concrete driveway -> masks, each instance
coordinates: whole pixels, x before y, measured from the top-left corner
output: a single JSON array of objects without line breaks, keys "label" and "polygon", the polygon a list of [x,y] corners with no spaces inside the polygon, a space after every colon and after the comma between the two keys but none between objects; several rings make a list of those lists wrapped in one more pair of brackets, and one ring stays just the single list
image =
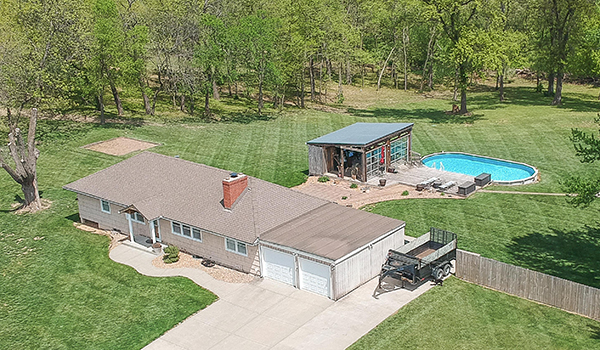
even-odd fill
[{"label": "concrete driveway", "polygon": [[371,297],[378,281],[372,280],[335,303],[324,297],[267,279],[258,279],[250,283],[228,283],[216,280],[201,270],[192,268],[170,269],[159,269],[150,264],[155,255],[122,244],[110,252],[110,259],[133,267],[142,274],[153,276],[185,276],[219,296],[219,300],[184,321],[148,345],[145,349],[151,350],[218,349],[282,349],[345,349],[378,324],[409,302],[432,287],[429,282],[413,291],[403,289],[381,295],[376,299]]}]

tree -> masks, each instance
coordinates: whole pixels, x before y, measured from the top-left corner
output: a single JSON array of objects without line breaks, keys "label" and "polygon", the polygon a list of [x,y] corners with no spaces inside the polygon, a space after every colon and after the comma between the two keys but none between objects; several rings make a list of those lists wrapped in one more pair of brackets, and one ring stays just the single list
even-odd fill
[{"label": "tree", "polygon": [[92,35],[94,40],[91,51],[91,58],[89,61],[90,78],[96,90],[98,106],[101,114],[101,124],[105,124],[104,95],[104,88],[108,85],[112,93],[119,117],[123,115],[123,109],[120,97],[117,88],[117,82],[121,77],[126,56],[125,50],[126,48],[126,43],[122,24],[115,4],[113,0],[96,0],[93,7],[94,19],[94,26],[92,31]]},{"label": "tree", "polygon": [[0,167],[4,169],[11,177],[15,181],[20,184],[24,195],[24,207],[33,212],[41,209],[41,203],[37,183],[37,177],[36,168],[39,151],[35,146],[35,137],[37,122],[37,109],[33,108],[31,114],[27,139],[27,143],[25,143],[21,132],[16,123],[12,121],[10,109],[8,111],[9,123],[10,131],[8,135],[9,142],[7,146],[14,165],[10,165],[4,156],[4,149],[0,147]]},{"label": "tree", "polygon": [[422,0],[427,4],[436,12],[444,31],[451,44],[451,53],[455,66],[457,74],[457,86],[461,94],[460,113],[463,114],[467,113],[467,99],[466,94],[469,76],[474,69],[474,65],[473,56],[476,51],[480,30],[475,23],[475,17],[478,12],[480,4],[478,0]]},{"label": "tree", "polygon": [[[570,194],[575,194],[575,196],[569,196],[568,202],[573,205],[587,207],[599,196],[600,190],[600,177],[598,176],[585,178],[580,176],[572,176],[562,183],[564,191]],[[600,160],[600,139],[596,138],[593,133],[592,135],[577,129],[572,129],[570,139],[573,142],[576,154],[582,163],[593,163]],[[599,118],[595,119],[596,123],[600,124],[600,114]]]}]

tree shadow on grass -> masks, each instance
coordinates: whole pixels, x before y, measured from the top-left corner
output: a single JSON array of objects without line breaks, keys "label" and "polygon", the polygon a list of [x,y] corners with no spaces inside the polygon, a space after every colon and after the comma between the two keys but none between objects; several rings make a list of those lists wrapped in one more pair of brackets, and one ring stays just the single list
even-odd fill
[{"label": "tree shadow on grass", "polygon": [[[505,108],[513,105],[522,106],[550,106],[553,100],[553,96],[545,96],[541,93],[535,91],[534,87],[517,86],[519,87],[505,87],[505,93],[506,101],[500,102],[497,94],[478,94],[471,96],[468,95],[468,104],[471,109],[494,109]],[[584,112],[596,112],[600,107],[600,102],[592,99],[590,95],[584,93],[570,92],[563,92],[563,104],[554,108],[571,111]]]},{"label": "tree shadow on grass", "polygon": [[596,325],[591,324],[592,325],[589,325],[590,330],[592,333],[591,339],[596,339],[600,340],[600,327]]},{"label": "tree shadow on grass", "polygon": [[355,116],[368,118],[393,119],[412,121],[412,120],[427,121],[433,124],[471,124],[479,120],[484,120],[483,114],[460,115],[456,114],[447,114],[442,110],[431,108],[416,108],[412,109],[394,108],[355,109],[353,108],[348,108],[348,112]]},{"label": "tree shadow on grass", "polygon": [[38,127],[36,133],[36,140],[41,142],[66,139],[66,140],[70,140],[76,137],[80,137],[96,129],[107,129],[130,130],[140,127],[145,123],[142,118],[133,118],[125,122],[107,123],[103,125],[93,122],[84,122],[67,119],[43,119],[38,122]]},{"label": "tree shadow on grass", "polygon": [[594,227],[586,225],[583,229],[570,231],[553,229],[551,234],[534,233],[514,239],[508,250],[517,264],[523,267],[598,288],[600,287],[600,258],[598,254],[600,250],[600,227]]}]

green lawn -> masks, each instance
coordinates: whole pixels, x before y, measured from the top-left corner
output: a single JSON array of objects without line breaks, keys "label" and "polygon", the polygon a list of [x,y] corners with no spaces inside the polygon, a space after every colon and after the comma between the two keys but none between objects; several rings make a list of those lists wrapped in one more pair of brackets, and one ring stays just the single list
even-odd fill
[{"label": "green lawn", "polygon": [[[250,114],[244,102],[222,100],[217,107],[234,111],[225,116],[225,122],[204,122],[169,109],[167,101],[160,105],[158,116],[145,120],[136,112],[129,111],[123,122],[101,126],[88,122],[39,121],[39,184],[43,197],[53,202],[51,210],[33,215],[17,216],[11,212],[11,206],[21,194],[20,189],[4,171],[0,174],[0,348],[80,348],[140,348],[174,325],[214,300],[214,296],[185,279],[144,277],[127,267],[111,262],[107,256],[107,240],[75,229],[71,225],[77,214],[75,195],[60,188],[66,184],[124,159],[81,149],[82,145],[119,136],[126,136],[162,143],[153,151],[244,173],[286,186],[294,186],[305,181],[308,166],[306,141],[358,121],[387,122],[415,122],[414,149],[423,154],[440,151],[462,151],[526,162],[540,169],[542,181],[538,184],[513,188],[526,191],[560,191],[558,180],[568,174],[597,172],[600,167],[579,164],[568,138],[570,127],[594,130],[593,119],[599,106],[595,89],[570,85],[565,87],[565,107],[549,107],[550,100],[532,92],[534,88],[508,85],[507,90],[508,102],[499,104],[494,92],[483,91],[469,94],[472,117],[447,116],[443,111],[451,108],[452,101],[446,98],[426,98],[412,92],[347,88],[346,108],[331,112],[292,109],[259,117]],[[592,251],[598,248],[598,205],[581,211],[567,207],[564,198],[479,194],[465,201],[407,201],[381,204],[372,210],[407,221],[409,233],[419,235],[433,225],[459,233],[459,245],[488,256],[597,286],[598,259]],[[129,109],[140,108],[127,101]],[[45,238],[34,242],[36,236]]]},{"label": "green lawn", "polygon": [[443,287],[435,287],[401,309],[351,346],[348,350],[421,349],[433,350],[458,349],[490,349],[564,350],[571,349],[600,349],[600,326],[597,322],[552,308],[477,286],[452,277],[445,281]]},{"label": "green lawn", "polygon": [[390,201],[367,206],[366,210],[379,214],[407,221],[406,233],[412,236],[419,236],[429,230],[431,226],[457,232],[459,248],[479,253],[486,257],[517,265],[600,288],[600,229],[599,214],[600,202],[586,209],[573,208],[565,204],[565,197],[510,194],[478,193],[466,200],[436,199],[429,200],[421,199]]}]

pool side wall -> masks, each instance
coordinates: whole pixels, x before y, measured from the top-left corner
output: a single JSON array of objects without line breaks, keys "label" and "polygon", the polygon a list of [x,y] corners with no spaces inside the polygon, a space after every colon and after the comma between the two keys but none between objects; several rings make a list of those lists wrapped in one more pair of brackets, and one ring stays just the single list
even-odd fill
[{"label": "pool side wall", "polygon": [[462,152],[437,152],[422,157],[422,162],[427,158],[439,155],[452,154],[460,154],[467,155],[475,157],[484,158],[526,166],[534,169],[534,174],[524,179],[515,180],[509,181],[499,181],[493,180],[492,183],[496,185],[510,186],[521,185],[536,183],[538,180],[538,176],[539,172],[537,168],[528,164],[520,162],[491,157],[473,154]]}]

